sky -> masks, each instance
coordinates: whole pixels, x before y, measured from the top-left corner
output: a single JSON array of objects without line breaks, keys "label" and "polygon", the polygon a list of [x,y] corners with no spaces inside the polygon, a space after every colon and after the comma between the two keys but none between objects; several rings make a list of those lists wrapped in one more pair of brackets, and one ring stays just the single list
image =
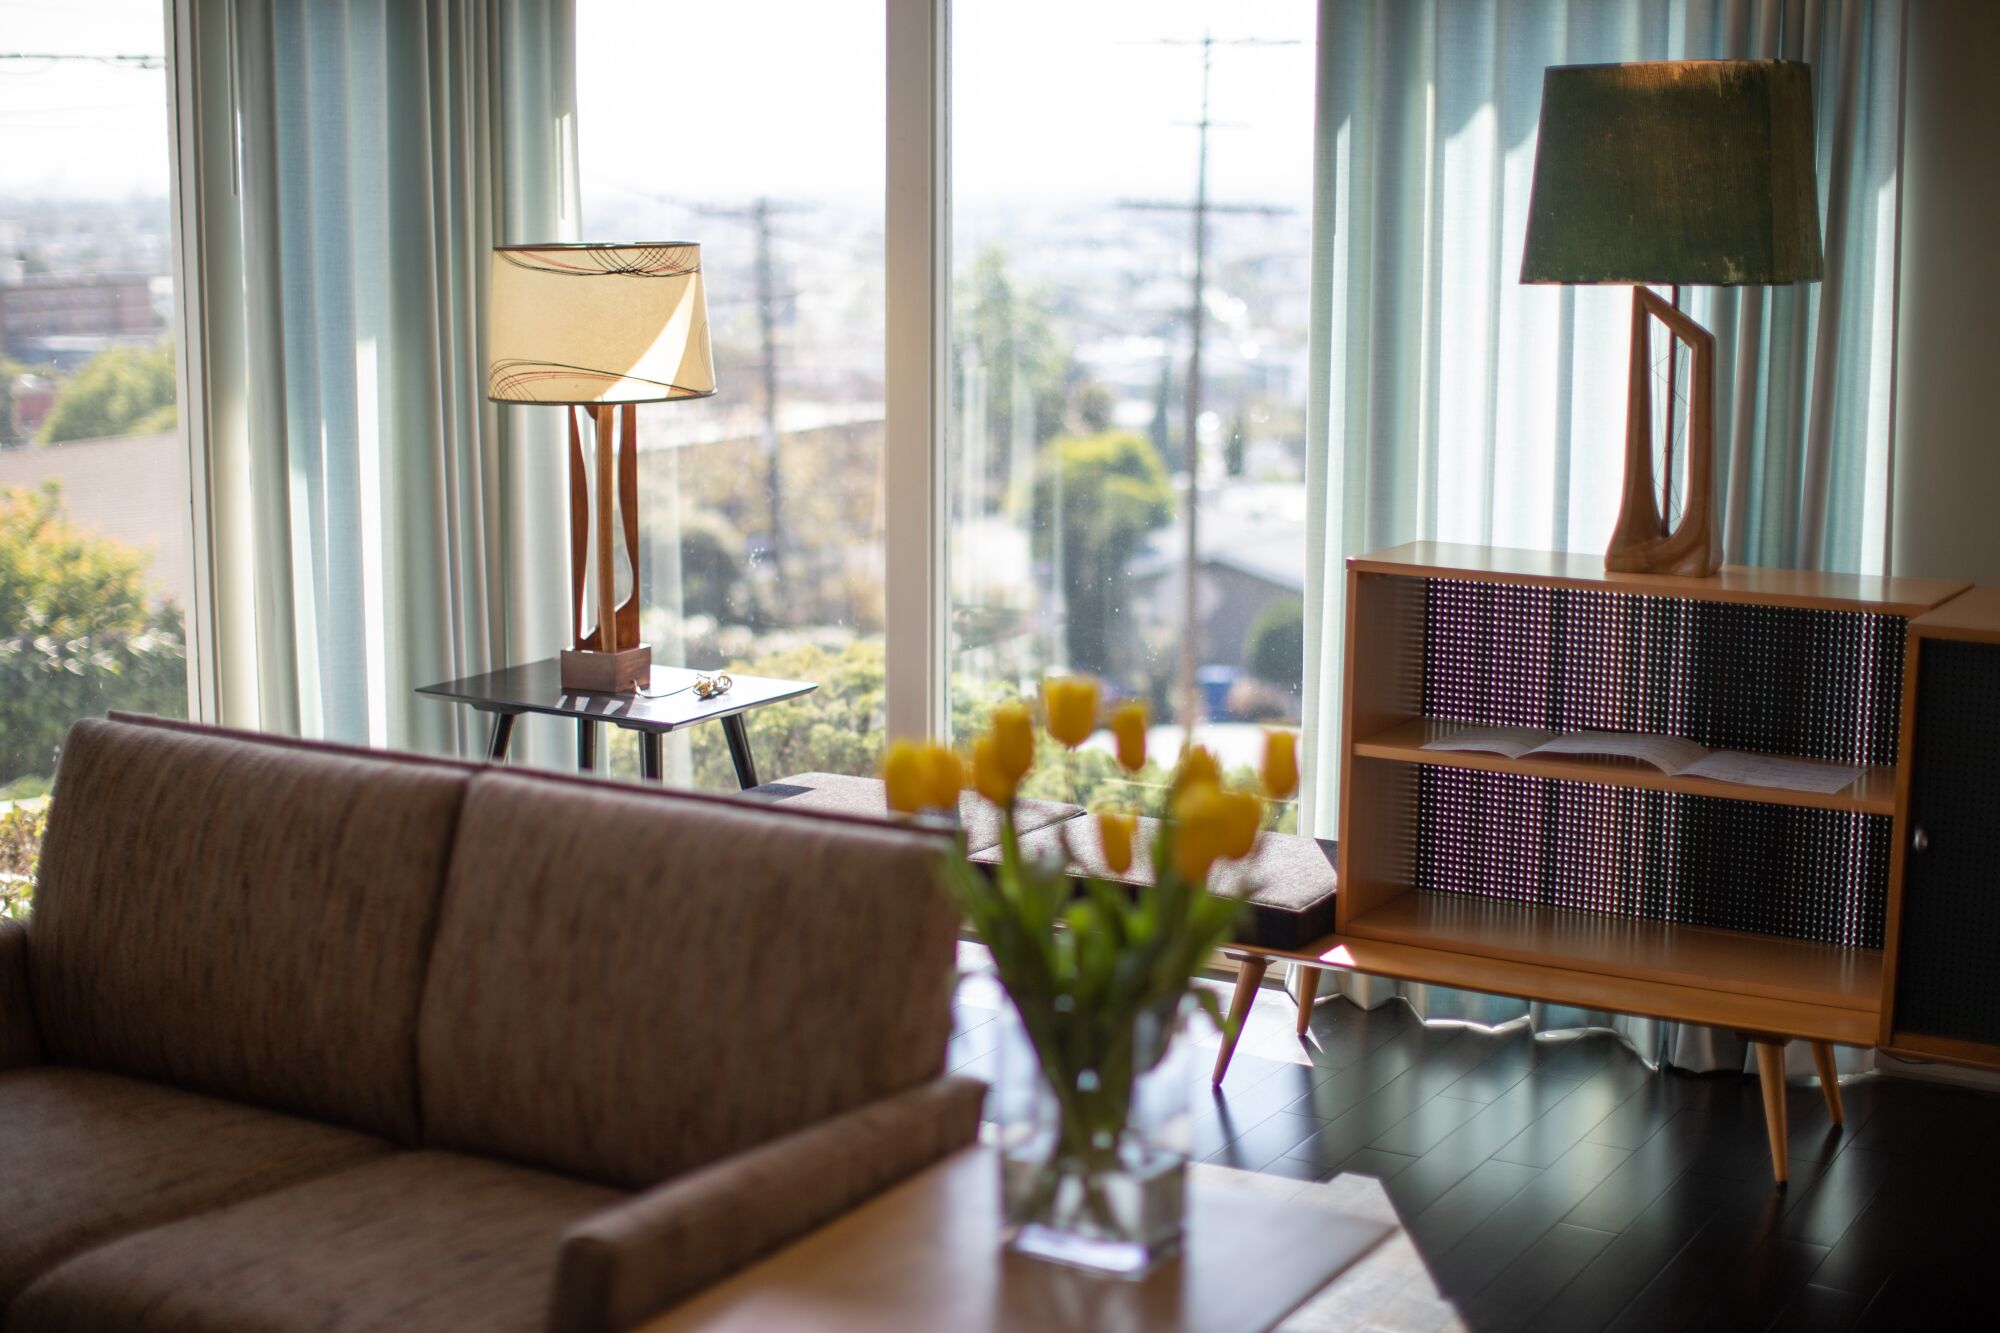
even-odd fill
[{"label": "sky", "polygon": [[[953,190],[966,201],[1185,197],[1192,187],[1200,60],[1197,47],[1153,44],[1202,36],[1292,41],[1293,46],[1217,48],[1213,80],[1212,195],[1222,201],[1303,203],[1310,195],[1313,0],[957,0],[953,8]],[[580,152],[585,189],[730,203],[756,195],[865,202],[881,199],[884,131],[884,0],[577,0]],[[23,195],[164,195],[169,174],[165,74],[93,63],[0,61],[0,202]],[[165,44],[160,0],[0,0],[0,53],[160,54]]]}]

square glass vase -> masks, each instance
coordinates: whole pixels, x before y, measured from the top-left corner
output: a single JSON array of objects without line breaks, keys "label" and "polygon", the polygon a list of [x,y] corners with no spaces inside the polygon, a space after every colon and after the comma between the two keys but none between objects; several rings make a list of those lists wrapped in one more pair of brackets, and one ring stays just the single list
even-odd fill
[{"label": "square glass vase", "polygon": [[1192,1068],[1185,1041],[1177,1041],[1181,1008],[1164,1017],[1145,1015],[1136,1021],[1133,1042],[1135,1073],[1121,1123],[1116,1098],[1106,1101],[1096,1070],[1049,1074],[1038,1059],[1011,1006],[1002,1019],[998,1078],[994,1088],[1004,1236],[1008,1248],[1022,1255],[1112,1277],[1138,1280],[1179,1252],[1183,1233],[1190,1134],[1189,1091]]}]

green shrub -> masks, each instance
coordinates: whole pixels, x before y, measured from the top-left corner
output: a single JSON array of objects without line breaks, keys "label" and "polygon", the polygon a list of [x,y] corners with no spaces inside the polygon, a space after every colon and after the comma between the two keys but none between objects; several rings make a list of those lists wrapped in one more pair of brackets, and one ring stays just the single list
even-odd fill
[{"label": "green shrub", "polygon": [[31,903],[41,844],[46,825],[47,803],[18,804],[0,813],[0,917],[22,917],[27,915]]},{"label": "green shrub", "polygon": [[1294,691],[1300,689],[1304,673],[1304,629],[1302,600],[1285,598],[1267,604],[1256,616],[1246,636],[1244,661],[1249,674],[1260,680]]}]

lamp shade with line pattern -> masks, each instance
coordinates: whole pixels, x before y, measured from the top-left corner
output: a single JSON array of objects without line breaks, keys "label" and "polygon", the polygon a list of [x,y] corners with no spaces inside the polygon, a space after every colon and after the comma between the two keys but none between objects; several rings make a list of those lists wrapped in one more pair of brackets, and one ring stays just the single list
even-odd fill
[{"label": "lamp shade with line pattern", "polygon": [[716,388],[698,243],[667,242],[517,245],[496,247],[492,258],[488,353],[488,397],[505,402],[610,405],[712,396]]},{"label": "lamp shade with line pattern", "polygon": [[1788,61],[1700,60],[1553,67],[1547,68],[1521,277],[1526,283],[1739,285],[1808,282],[1823,275],[1816,181],[1811,66]]}]

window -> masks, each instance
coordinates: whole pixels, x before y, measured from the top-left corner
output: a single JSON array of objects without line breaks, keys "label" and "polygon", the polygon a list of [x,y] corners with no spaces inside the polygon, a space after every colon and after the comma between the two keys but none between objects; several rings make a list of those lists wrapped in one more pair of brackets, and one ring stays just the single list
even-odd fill
[{"label": "window", "polygon": [[178,403],[171,327],[175,295],[169,191],[170,156],[162,10],[159,0],[93,0],[89,3],[0,5],[8,38],[0,62],[0,474],[0,913],[9,909],[38,842],[38,806],[51,781],[62,736],[76,719],[121,708],[177,716],[188,709],[183,610],[192,603],[186,459],[177,430]]},{"label": "window", "polygon": [[[1157,723],[1153,754],[1178,750],[1193,686],[1198,738],[1232,768],[1256,762],[1262,725],[1300,720],[1306,520],[1304,483],[1315,8],[1304,0],[1183,4],[957,0],[951,15],[951,349],[947,416],[950,704],[961,725],[999,697],[1032,691],[1047,672],[1094,672],[1119,693],[1147,700]],[[1077,766],[1078,797],[1117,796],[1106,736]],[[1197,518],[1192,633],[1187,629],[1187,519]],[[1049,769],[1041,795],[1068,796],[1066,775]]]},{"label": "window", "polygon": [[[581,0],[576,9],[580,181],[585,239],[677,239],[702,243],[719,391],[712,399],[639,408],[643,624],[657,661],[820,681],[819,694],[758,712],[751,722],[760,766],[769,777],[811,770],[872,773],[880,756],[883,684],[884,9],[880,2],[829,5],[817,0],[674,8],[672,48],[632,37],[657,24],[657,6],[635,0]],[[719,729],[699,728],[667,780],[728,789],[735,785]]]}]

